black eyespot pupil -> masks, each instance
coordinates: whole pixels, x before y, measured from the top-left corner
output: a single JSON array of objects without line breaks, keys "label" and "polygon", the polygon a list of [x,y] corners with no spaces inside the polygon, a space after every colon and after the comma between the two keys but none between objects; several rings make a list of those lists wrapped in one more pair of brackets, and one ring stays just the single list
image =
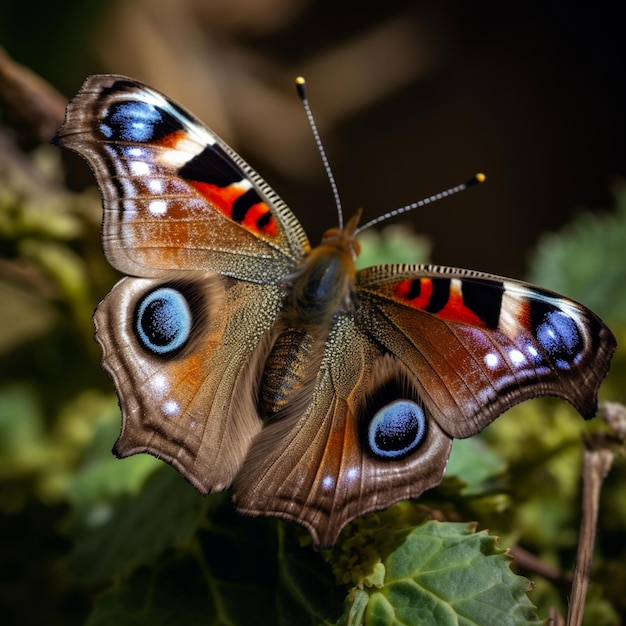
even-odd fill
[{"label": "black eyespot pupil", "polygon": [[143,330],[153,344],[161,346],[166,346],[170,344],[180,330],[177,324],[174,307],[167,300],[159,299],[151,302],[145,307],[144,314],[140,321]]},{"label": "black eyespot pupil", "polygon": [[397,458],[405,456],[417,448],[423,440],[426,432],[426,421],[423,409],[416,402],[405,400],[398,400],[384,406],[376,412],[369,426],[368,440],[371,451],[377,456],[383,458]]}]

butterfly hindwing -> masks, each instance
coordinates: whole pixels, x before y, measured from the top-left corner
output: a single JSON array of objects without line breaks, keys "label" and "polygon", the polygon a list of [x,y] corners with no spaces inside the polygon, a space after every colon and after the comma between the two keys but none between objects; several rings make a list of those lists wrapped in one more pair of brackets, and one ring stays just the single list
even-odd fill
[{"label": "butterfly hindwing", "polygon": [[453,441],[429,415],[422,401],[415,376],[393,356],[383,350],[358,328],[352,315],[338,318],[331,332],[316,382],[312,401],[302,414],[294,415],[292,420],[278,420],[265,427],[255,440],[248,456],[233,486],[233,497],[238,509],[251,515],[269,514],[297,521],[309,529],[317,545],[332,545],[345,524],[366,512],[387,507],[400,500],[417,497],[425,490],[440,483]]},{"label": "butterfly hindwing", "polygon": [[172,464],[203,493],[225,489],[238,472],[254,435],[261,429],[256,400],[259,382],[258,370],[270,347],[263,338],[268,335],[281,304],[278,288],[237,281],[214,274],[190,277],[184,274],[168,280],[124,278],[99,306],[95,315],[96,337],[103,350],[103,364],[113,379],[119,396],[123,419],[122,431],[114,450],[117,456],[124,457],[140,452],[147,452]]}]

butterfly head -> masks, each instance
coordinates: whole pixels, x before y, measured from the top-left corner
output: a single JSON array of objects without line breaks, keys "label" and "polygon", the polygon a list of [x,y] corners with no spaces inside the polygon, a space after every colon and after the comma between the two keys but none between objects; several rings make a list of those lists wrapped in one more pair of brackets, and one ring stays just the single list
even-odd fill
[{"label": "butterfly head", "polygon": [[336,227],[327,230],[322,237],[321,247],[327,246],[348,253],[354,262],[359,255],[361,248],[356,238],[358,225],[362,212],[360,208],[351,219],[342,227]]}]

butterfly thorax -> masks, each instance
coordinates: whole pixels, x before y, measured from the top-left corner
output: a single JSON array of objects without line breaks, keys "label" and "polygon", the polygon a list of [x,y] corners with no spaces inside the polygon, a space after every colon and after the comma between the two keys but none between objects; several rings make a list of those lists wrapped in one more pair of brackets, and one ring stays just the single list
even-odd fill
[{"label": "butterfly thorax", "polygon": [[269,416],[276,414],[297,398],[299,403],[308,386],[312,388],[324,351],[332,323],[337,315],[350,312],[354,306],[355,260],[359,252],[359,246],[354,236],[359,213],[343,228],[331,229],[324,234],[321,244],[309,252],[303,259],[291,279],[277,336],[266,362],[261,384],[260,398],[262,411]]}]

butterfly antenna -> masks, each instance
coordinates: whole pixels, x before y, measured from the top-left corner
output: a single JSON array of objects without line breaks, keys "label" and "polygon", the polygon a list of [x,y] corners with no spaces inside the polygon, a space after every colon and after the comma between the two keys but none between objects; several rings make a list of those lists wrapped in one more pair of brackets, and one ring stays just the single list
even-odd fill
[{"label": "butterfly antenna", "polygon": [[339,229],[343,229],[343,216],[341,202],[336,183],[319,134],[307,97],[306,83],[304,78],[300,76],[296,78],[296,86],[297,92],[301,100],[308,120],[328,178],[330,183],[336,206],[338,215],[338,225]]},{"label": "butterfly antenna", "polygon": [[482,173],[478,173],[466,182],[433,195],[417,202],[412,203],[389,212],[374,219],[361,226],[355,231],[355,236],[367,229],[379,223],[402,214],[424,206],[450,196],[481,183],[486,180],[486,176]]}]

